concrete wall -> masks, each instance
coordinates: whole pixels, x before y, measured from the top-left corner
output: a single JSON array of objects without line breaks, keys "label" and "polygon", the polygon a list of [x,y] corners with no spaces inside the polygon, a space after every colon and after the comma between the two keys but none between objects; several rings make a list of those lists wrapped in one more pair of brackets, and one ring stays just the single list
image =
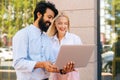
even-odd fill
[{"label": "concrete wall", "polygon": [[[71,25],[71,32],[75,33],[75,34],[79,35],[82,40],[83,44],[93,44],[97,45],[97,18],[96,9],[97,7],[96,3],[97,5],[97,0],[47,0],[53,2],[60,11],[63,11],[69,16]],[[87,67],[83,68],[80,68],[80,79],[78,80],[97,80],[97,47],[96,47],[93,54],[92,55],[91,59],[90,59],[88,64]]]}]

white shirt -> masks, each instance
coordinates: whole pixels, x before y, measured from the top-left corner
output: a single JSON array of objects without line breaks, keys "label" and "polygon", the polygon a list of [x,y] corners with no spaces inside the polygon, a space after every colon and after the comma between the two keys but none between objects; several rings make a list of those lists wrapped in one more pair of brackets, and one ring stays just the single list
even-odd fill
[{"label": "white shirt", "polygon": [[[61,45],[81,45],[82,43],[81,39],[80,38],[80,37],[72,33],[66,32],[65,36],[64,37],[61,41],[59,42],[58,38],[57,38],[57,35],[53,36],[51,39],[52,39],[52,44],[53,44],[54,57],[55,56],[55,58],[57,58],[59,51]],[[52,80],[52,79],[58,80],[59,77],[61,77],[61,79],[65,79],[65,80],[69,79],[72,80],[72,79],[69,78],[73,78],[73,75],[74,75],[74,77],[77,77],[78,78],[79,76],[76,76],[79,75],[79,72],[77,71],[77,68],[75,72],[72,72],[65,75],[60,75],[59,73],[53,73],[51,75],[50,78]],[[69,77],[68,75],[72,76],[72,77]],[[68,76],[68,77],[65,77],[65,76]],[[77,72],[76,72],[77,71]],[[66,78],[67,78],[67,79]]]},{"label": "white shirt", "polygon": [[61,45],[79,45],[77,44],[81,45],[82,43],[82,42],[79,36],[76,35],[72,33],[66,32],[66,33],[63,39],[59,42],[58,37],[57,39],[57,35],[56,35],[51,38],[52,40],[53,47],[54,51],[53,49],[54,53],[53,51],[55,57],[57,58],[58,53]]},{"label": "white shirt", "polygon": [[51,40],[46,34],[41,32],[39,28],[38,28],[33,25],[31,25],[17,32],[13,39],[13,66],[16,72],[17,76],[17,80],[41,80],[49,77],[49,73],[46,71],[44,70],[46,69],[40,68],[34,69],[34,67],[36,63],[36,62],[41,61],[46,61],[55,62],[55,58],[52,54],[51,44]]}]

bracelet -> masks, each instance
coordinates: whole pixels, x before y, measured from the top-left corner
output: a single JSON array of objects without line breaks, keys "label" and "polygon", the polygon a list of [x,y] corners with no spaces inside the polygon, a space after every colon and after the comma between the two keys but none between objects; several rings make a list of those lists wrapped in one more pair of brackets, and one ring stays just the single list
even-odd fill
[{"label": "bracelet", "polygon": [[66,74],[66,72],[62,69],[60,69],[60,74]]}]

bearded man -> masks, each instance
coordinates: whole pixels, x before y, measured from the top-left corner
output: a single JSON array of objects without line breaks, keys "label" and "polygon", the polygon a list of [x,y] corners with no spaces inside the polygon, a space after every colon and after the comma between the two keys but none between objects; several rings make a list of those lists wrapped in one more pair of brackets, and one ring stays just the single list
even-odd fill
[{"label": "bearded man", "polygon": [[[56,9],[54,4],[49,2],[42,1],[37,4],[35,9],[34,12],[34,23],[29,26],[24,28],[17,32],[13,38],[13,45],[12,43],[13,51],[13,66],[16,72],[17,78],[17,80],[48,80],[49,76],[49,72],[60,72],[62,75],[62,71],[60,70],[54,65],[53,64],[55,61],[56,60],[53,54],[52,53],[52,47],[51,49],[52,44],[50,38],[47,36],[45,32],[46,32],[51,24],[52,20],[57,16],[58,12],[58,10]],[[68,62],[68,69],[71,69],[71,71],[73,67],[73,63],[69,64]]]}]

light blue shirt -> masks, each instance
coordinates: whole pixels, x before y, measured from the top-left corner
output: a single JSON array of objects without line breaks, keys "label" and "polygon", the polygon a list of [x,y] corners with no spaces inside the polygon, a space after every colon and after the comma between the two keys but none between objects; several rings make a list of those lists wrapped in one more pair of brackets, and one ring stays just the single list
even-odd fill
[{"label": "light blue shirt", "polygon": [[41,61],[46,61],[55,62],[55,59],[52,53],[52,47],[51,49],[52,43],[51,45],[51,40],[46,34],[41,32],[39,28],[38,28],[33,25],[31,25],[17,32],[15,36],[13,38],[13,66],[15,69],[17,76],[17,80],[41,80],[49,77],[49,73],[46,71],[44,70],[46,69],[40,68],[34,69],[34,67],[36,63],[36,62]]},{"label": "light blue shirt", "polygon": [[52,39],[53,49],[54,49],[53,52],[55,57],[57,58],[59,51],[61,45],[81,45],[82,43],[82,42],[79,36],[76,35],[72,33],[66,32],[66,33],[62,40],[60,41],[58,40],[57,35],[54,36],[50,39]]}]

